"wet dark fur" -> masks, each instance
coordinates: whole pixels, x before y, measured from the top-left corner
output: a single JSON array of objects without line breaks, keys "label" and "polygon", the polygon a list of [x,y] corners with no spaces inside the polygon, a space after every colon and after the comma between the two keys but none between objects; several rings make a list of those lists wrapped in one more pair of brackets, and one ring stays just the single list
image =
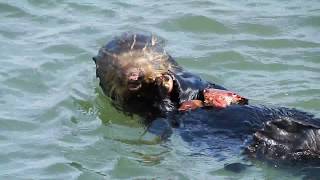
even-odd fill
[{"label": "wet dark fur", "polygon": [[[129,114],[137,114],[146,119],[150,131],[160,136],[164,137],[169,136],[172,131],[172,127],[176,127],[184,140],[192,144],[197,141],[205,143],[211,152],[218,153],[221,151],[225,151],[237,153],[243,152],[249,157],[269,161],[274,163],[297,164],[320,165],[320,120],[309,114],[295,109],[283,108],[269,108],[264,106],[242,105],[233,105],[225,109],[220,110],[210,109],[200,109],[186,113],[178,112],[177,109],[182,102],[195,99],[203,100],[202,90],[209,87],[221,89],[226,89],[221,86],[215,84],[204,80],[199,77],[185,70],[180,66],[176,62],[169,54],[166,63],[171,63],[174,68],[168,72],[174,78],[174,85],[173,92],[169,95],[163,94],[161,88],[155,84],[145,84],[143,88],[139,91],[140,95],[132,94],[121,104],[117,103],[115,98],[109,95],[113,100],[113,104],[120,110]],[[100,78],[100,84],[105,93],[108,95],[108,88],[110,84],[104,80],[105,67],[108,62],[106,60],[107,54],[119,54],[123,52],[128,52],[132,50],[141,50],[147,46],[154,51],[165,52],[162,47],[161,43],[151,46],[153,36],[148,36],[137,34],[125,34],[111,41],[101,49],[99,53],[94,59],[97,65],[97,77]],[[135,35],[135,46],[131,47]]]}]

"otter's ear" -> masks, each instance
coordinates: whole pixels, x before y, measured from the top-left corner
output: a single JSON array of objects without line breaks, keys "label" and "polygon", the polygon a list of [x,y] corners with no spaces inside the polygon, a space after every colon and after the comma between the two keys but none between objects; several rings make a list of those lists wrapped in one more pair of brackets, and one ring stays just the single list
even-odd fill
[{"label": "otter's ear", "polygon": [[91,58],[93,59],[92,60],[96,63],[97,59],[97,57],[95,56]]}]

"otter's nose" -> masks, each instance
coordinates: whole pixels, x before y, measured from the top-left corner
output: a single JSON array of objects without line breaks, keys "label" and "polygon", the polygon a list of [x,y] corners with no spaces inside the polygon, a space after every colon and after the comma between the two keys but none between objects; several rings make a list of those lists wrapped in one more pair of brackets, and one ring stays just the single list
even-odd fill
[{"label": "otter's nose", "polygon": [[131,81],[135,81],[139,79],[139,72],[131,72],[130,74],[129,72],[128,80]]},{"label": "otter's nose", "polygon": [[139,90],[142,86],[141,79],[142,81],[143,75],[142,71],[137,68],[134,68],[130,69],[127,73],[128,85],[127,83],[128,90],[132,91],[136,91]]}]

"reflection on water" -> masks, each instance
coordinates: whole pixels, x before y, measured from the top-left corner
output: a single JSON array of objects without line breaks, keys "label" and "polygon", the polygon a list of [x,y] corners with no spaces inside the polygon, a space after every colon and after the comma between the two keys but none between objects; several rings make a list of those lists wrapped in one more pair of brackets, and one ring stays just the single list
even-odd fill
[{"label": "reflection on water", "polygon": [[292,170],[280,171],[276,168],[257,162],[238,175],[223,171],[224,164],[242,161],[240,156],[234,156],[222,160],[206,153],[194,152],[176,133],[166,142],[162,142],[153,135],[147,132],[138,117],[127,117],[110,106],[109,101],[101,92],[95,77],[95,68],[91,58],[103,44],[113,36],[129,30],[155,33],[167,40],[167,50],[183,66],[209,80],[216,82],[249,98],[255,103],[274,104],[298,108],[320,116],[320,60],[320,2],[315,0],[307,1],[281,1],[270,0],[263,2],[254,0],[238,1],[207,0],[199,2],[194,0],[148,2],[144,0],[130,0],[125,2],[111,1],[39,0],[23,0],[19,1],[0,1],[0,53],[0,149],[0,179],[123,179],[127,178],[148,179],[264,179],[299,179]]}]

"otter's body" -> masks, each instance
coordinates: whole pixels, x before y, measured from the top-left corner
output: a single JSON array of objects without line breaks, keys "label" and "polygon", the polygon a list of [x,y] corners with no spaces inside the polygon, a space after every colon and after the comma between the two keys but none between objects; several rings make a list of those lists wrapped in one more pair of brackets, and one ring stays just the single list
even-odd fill
[{"label": "otter's body", "polygon": [[100,49],[99,53],[94,59],[97,69],[97,76],[100,80],[100,85],[107,96],[111,97],[113,106],[126,113],[140,115],[150,127],[150,131],[163,137],[169,136],[172,128],[177,128],[184,140],[190,143],[199,141],[207,144],[210,149],[230,149],[238,153],[243,152],[249,157],[275,162],[306,163],[320,164],[320,120],[315,118],[311,115],[294,109],[282,108],[270,108],[263,106],[241,105],[231,105],[224,109],[200,108],[194,111],[184,112],[179,112],[178,109],[181,103],[192,100],[204,101],[203,90],[207,88],[222,89],[226,88],[204,80],[185,70],[163,49],[162,42],[153,36],[148,36],[137,34],[126,34],[116,38]]}]

